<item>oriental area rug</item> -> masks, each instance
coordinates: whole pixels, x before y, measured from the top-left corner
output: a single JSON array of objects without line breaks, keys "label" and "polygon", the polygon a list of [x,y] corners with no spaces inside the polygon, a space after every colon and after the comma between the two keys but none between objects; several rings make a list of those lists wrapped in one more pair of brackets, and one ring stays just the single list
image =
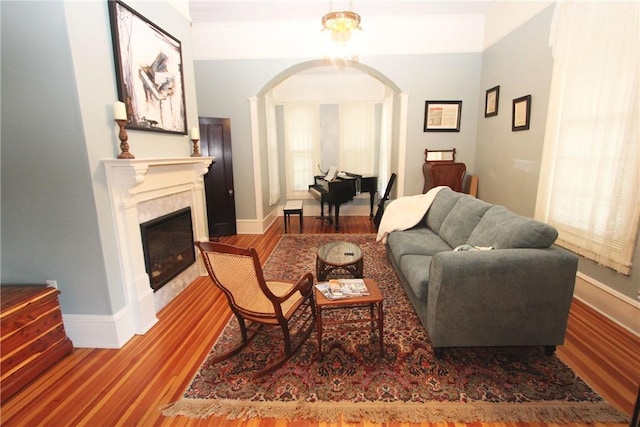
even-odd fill
[{"label": "oriental area rug", "polygon": [[[184,394],[182,399],[163,408],[163,415],[202,418],[214,416],[241,419],[253,418],[300,419],[329,422],[335,421],[460,422],[486,421],[563,423],[628,422],[628,418],[608,404],[556,356],[546,356],[543,347],[492,348],[461,348],[445,349],[439,359],[435,357],[426,331],[420,323],[389,262],[383,244],[375,242],[375,235],[361,234],[327,235],[284,235],[264,266],[265,277],[295,280],[304,272],[314,272],[317,248],[330,241],[345,240],[358,244],[364,253],[364,277],[375,279],[384,296],[384,357],[379,357],[377,336],[367,332],[325,333],[323,337],[324,358],[317,358],[317,339],[315,331],[296,354],[279,369],[254,381],[252,375],[281,354],[281,341],[259,336],[241,353],[213,366],[207,361],[238,343],[239,329],[235,317],[231,319]],[[332,310],[334,316],[359,316],[358,309]]]}]

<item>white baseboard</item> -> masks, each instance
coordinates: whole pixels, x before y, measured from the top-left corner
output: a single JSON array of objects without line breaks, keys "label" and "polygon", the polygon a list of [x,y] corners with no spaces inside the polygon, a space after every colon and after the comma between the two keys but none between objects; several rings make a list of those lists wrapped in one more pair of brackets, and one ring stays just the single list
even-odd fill
[{"label": "white baseboard", "polygon": [[[236,220],[236,228],[238,234],[264,234],[274,221],[278,220],[282,220],[284,204],[273,207],[275,208],[266,215],[264,219],[260,220]],[[369,204],[364,204],[346,203],[340,206],[340,216],[368,216],[371,211]],[[303,217],[313,217],[320,216],[320,205],[314,200],[306,200],[303,209]],[[325,215],[329,214],[328,213],[325,206]]]},{"label": "white baseboard", "polygon": [[120,348],[135,335],[126,308],[113,315],[86,315],[62,314],[66,334],[71,340],[75,348]]},{"label": "white baseboard", "polygon": [[578,272],[577,275],[574,296],[604,316],[636,335],[640,337],[640,303],[625,295],[618,292],[590,277]]},{"label": "white baseboard", "polygon": [[262,220],[236,220],[236,229],[238,234],[264,234],[273,221],[277,218],[271,214]]}]

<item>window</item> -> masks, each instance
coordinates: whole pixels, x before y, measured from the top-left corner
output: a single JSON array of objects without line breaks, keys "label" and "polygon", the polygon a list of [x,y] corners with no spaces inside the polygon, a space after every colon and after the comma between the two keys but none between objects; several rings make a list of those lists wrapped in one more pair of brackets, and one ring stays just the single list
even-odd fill
[{"label": "window", "polygon": [[554,64],[536,211],[536,216],[556,227],[559,232],[558,244],[579,254],[625,274],[629,275],[640,215],[640,207],[639,58],[640,47],[639,4],[635,2],[559,2],[556,7],[551,39],[554,57]]},{"label": "window", "polygon": [[339,105],[339,166],[341,170],[363,175],[374,173],[376,148],[375,143],[375,110],[373,102],[346,102]]},{"label": "window", "polygon": [[286,103],[284,107],[284,130],[286,169],[287,175],[286,185],[287,198],[303,198],[307,196],[309,184],[314,182],[314,173],[319,157],[319,103]]}]

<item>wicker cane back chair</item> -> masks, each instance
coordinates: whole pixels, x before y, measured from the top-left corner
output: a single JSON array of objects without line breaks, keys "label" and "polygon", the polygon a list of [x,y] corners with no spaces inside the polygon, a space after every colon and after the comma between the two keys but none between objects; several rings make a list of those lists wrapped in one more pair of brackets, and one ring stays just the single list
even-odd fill
[{"label": "wicker cane back chair", "polygon": [[[295,283],[284,280],[265,280],[257,253],[254,248],[243,248],[216,242],[196,242],[212,282],[226,295],[231,310],[239,322],[242,337],[242,341],[236,348],[216,358],[212,363],[218,363],[238,353],[247,346],[257,333],[274,334],[265,325],[281,328],[284,342],[284,356],[277,360],[258,372],[255,377],[261,376],[273,371],[283,364],[297,351],[312,332],[315,322],[315,310],[313,302],[313,292],[314,278],[311,272],[302,275]],[[296,342],[292,342],[294,325]]]}]

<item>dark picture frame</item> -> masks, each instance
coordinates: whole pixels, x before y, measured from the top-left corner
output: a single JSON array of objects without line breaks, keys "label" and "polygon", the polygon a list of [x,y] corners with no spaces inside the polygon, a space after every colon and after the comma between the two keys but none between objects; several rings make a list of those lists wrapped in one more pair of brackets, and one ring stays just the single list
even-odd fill
[{"label": "dark picture frame", "polygon": [[462,101],[425,101],[424,132],[460,132],[461,115]]},{"label": "dark picture frame", "polygon": [[486,91],[485,100],[485,110],[484,117],[486,118],[496,116],[498,115],[499,100],[499,96],[500,86],[496,86],[491,88]]},{"label": "dark picture frame", "polygon": [[513,99],[512,116],[512,131],[517,131],[528,130],[530,126],[531,100],[531,95],[527,95],[519,98]]},{"label": "dark picture frame", "polygon": [[119,99],[126,104],[128,122],[127,129],[172,133],[187,135],[187,127],[181,42],[119,0],[108,0],[109,11]]}]

